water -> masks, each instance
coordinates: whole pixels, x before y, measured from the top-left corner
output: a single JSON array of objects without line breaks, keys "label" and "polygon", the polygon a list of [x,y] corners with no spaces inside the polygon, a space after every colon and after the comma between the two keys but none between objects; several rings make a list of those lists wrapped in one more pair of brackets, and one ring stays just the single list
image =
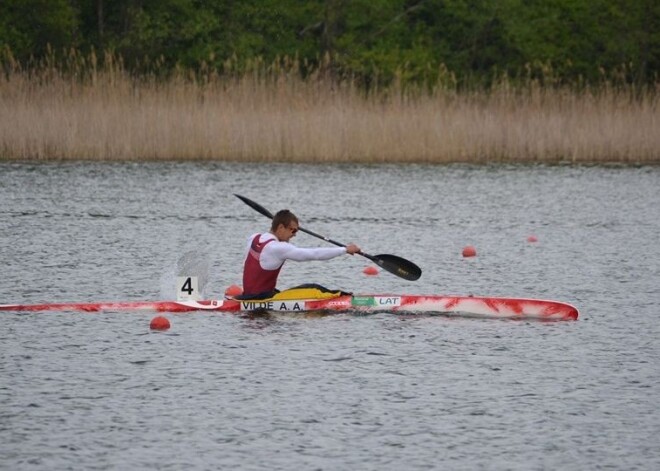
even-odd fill
[{"label": "water", "polygon": [[[182,254],[209,266],[205,297],[220,298],[228,284],[239,283],[246,235],[267,228],[267,220],[231,195],[241,193],[273,211],[287,206],[299,215],[302,226],[345,243],[356,242],[368,253],[393,253],[417,262],[425,272],[418,282],[405,281],[386,273],[370,278],[361,273],[368,261],[360,256],[285,266],[280,277],[280,288],[310,281],[355,292],[458,294],[547,298],[574,303],[582,312],[578,322],[505,321],[434,316],[398,317],[393,315],[253,318],[209,313],[168,315],[173,328],[159,334],[148,329],[153,313],[3,313],[0,329],[0,469],[322,469],[326,470],[515,469],[657,469],[660,465],[659,348],[660,168],[469,166],[319,166],[211,164],[5,164],[0,164],[0,303],[171,299]],[[324,243],[301,233],[293,241],[305,247]],[[465,244],[477,247],[476,258],[460,257]],[[532,233],[540,239],[535,245],[525,240]]]}]

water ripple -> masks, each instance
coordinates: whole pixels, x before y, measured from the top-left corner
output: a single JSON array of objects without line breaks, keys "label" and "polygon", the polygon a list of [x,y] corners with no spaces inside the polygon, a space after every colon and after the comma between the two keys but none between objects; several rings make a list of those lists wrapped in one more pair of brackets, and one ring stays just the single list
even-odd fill
[{"label": "water ripple", "polygon": [[[174,291],[170,283],[181,253],[204,253],[210,265],[209,296],[221,297],[226,285],[239,282],[246,235],[268,227],[268,221],[232,196],[237,191],[273,210],[289,206],[309,229],[346,241],[354,240],[371,253],[395,253],[417,262],[425,272],[418,282],[407,282],[385,273],[373,278],[361,275],[367,261],[354,257],[284,267],[280,283],[289,286],[312,281],[357,292],[475,294],[559,299],[576,304],[583,314],[578,322],[499,321],[441,316],[337,315],[314,316],[195,314],[169,315],[171,330],[158,333],[149,331],[150,313],[3,313],[0,341],[0,469],[270,469],[420,469],[655,469],[660,467],[658,398],[660,394],[658,326],[660,168],[469,166],[315,166],[212,164],[98,164],[0,164],[0,258],[4,264],[0,282],[0,302],[82,301],[158,299]],[[469,243],[477,247],[478,257],[464,260],[460,249]],[[304,247],[322,243],[302,233],[295,241]],[[525,240],[532,232],[539,237],[535,245]]]}]

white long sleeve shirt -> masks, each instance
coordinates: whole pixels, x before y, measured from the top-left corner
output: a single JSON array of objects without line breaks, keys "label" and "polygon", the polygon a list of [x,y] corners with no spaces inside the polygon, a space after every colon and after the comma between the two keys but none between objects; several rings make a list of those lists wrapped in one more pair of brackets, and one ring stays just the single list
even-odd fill
[{"label": "white long sleeve shirt", "polygon": [[[274,239],[274,241],[269,243],[263,248],[260,258],[260,264],[263,269],[268,270],[277,270],[286,260],[301,261],[328,260],[347,253],[345,247],[303,248],[298,247],[288,242],[280,242],[272,233],[262,233],[258,242],[262,243],[270,239]],[[258,233],[254,233],[248,239],[247,243],[246,258],[251,247],[251,243]]]}]

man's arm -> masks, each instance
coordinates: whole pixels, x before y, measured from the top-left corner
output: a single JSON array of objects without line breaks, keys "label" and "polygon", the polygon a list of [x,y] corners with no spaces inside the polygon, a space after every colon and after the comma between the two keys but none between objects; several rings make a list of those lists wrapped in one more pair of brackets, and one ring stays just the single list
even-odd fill
[{"label": "man's arm", "polygon": [[291,244],[285,244],[289,246],[283,252],[285,259],[297,261],[327,260],[347,253],[346,248],[342,247],[307,248],[303,248],[297,247]]},{"label": "man's arm", "polygon": [[274,241],[265,246],[262,252],[260,261],[263,269],[272,270],[279,268],[286,260],[301,261],[327,260],[347,253],[347,249],[343,247],[311,248],[301,248],[289,243]]}]

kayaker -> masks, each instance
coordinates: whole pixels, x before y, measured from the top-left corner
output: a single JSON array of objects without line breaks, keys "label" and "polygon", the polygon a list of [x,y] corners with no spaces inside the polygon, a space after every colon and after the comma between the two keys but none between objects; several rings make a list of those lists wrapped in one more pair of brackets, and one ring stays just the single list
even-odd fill
[{"label": "kayaker", "polygon": [[276,288],[277,279],[282,266],[286,260],[300,261],[327,260],[346,254],[353,255],[361,250],[356,244],[350,244],[345,247],[300,248],[288,242],[297,234],[299,225],[298,218],[290,211],[286,209],[276,213],[272,220],[270,232],[252,234],[248,239],[246,256],[243,273],[243,295],[239,298],[246,299],[264,299],[272,296],[278,292]]}]

